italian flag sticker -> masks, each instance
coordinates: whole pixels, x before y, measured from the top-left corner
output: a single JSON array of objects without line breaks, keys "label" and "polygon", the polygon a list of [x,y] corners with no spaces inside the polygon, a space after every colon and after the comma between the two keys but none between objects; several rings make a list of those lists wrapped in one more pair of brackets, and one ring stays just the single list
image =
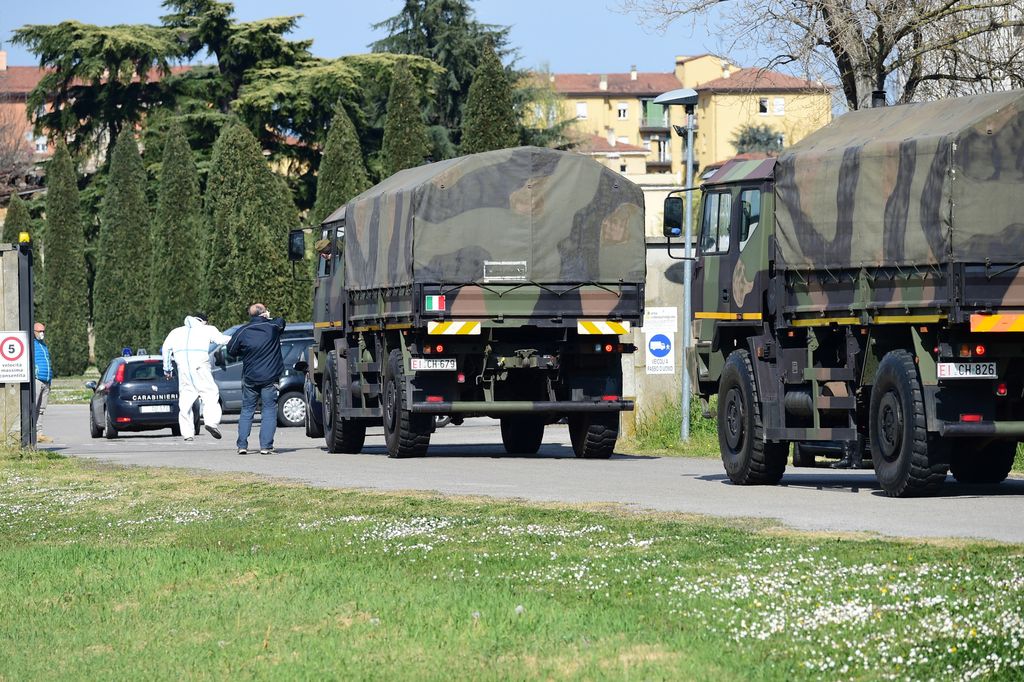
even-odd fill
[{"label": "italian flag sticker", "polygon": [[445,295],[432,295],[425,297],[425,308],[427,312],[445,311],[446,308]]}]

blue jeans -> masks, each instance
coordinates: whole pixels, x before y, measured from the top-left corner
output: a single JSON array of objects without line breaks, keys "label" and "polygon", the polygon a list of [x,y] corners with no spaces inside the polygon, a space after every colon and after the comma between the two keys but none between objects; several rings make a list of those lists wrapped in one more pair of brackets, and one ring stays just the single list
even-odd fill
[{"label": "blue jeans", "polygon": [[278,390],[277,385],[272,383],[259,386],[255,386],[242,382],[242,405],[238,425],[238,436],[236,444],[239,449],[244,449],[248,447],[248,442],[258,398],[262,402],[260,430],[259,435],[260,449],[272,449],[277,423],[277,412]]}]

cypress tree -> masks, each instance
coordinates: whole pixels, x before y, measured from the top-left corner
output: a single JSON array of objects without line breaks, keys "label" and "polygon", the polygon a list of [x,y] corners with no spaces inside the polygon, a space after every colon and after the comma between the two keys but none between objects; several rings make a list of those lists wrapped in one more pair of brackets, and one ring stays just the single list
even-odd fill
[{"label": "cypress tree", "polygon": [[199,308],[201,291],[195,285],[195,276],[203,262],[200,235],[201,205],[198,174],[191,149],[182,128],[175,124],[169,128],[163,149],[156,214],[154,218],[152,235],[153,265],[151,274],[149,330],[151,349],[158,349],[171,329],[181,325],[185,316]]},{"label": "cypress tree", "polygon": [[206,307],[212,323],[222,328],[246,318],[245,308],[254,301],[265,302],[273,314],[281,314],[290,320],[308,319],[311,301],[306,287],[294,281],[287,257],[287,232],[298,224],[297,212],[286,184],[271,172],[252,133],[242,124],[225,127],[215,147],[210,186],[207,195],[207,216],[213,234],[207,243],[210,249],[205,278],[207,286]]},{"label": "cypress tree", "polygon": [[401,170],[417,166],[422,164],[428,152],[428,137],[414,78],[406,65],[402,62],[398,62],[393,70],[392,82],[387,105],[387,113],[382,144],[383,167],[385,176],[389,176]]},{"label": "cypress tree", "polygon": [[469,90],[463,115],[460,151],[464,154],[468,154],[512,147],[519,144],[517,116],[513,106],[513,90],[506,73],[492,46],[487,47],[475,72]]},{"label": "cypress tree", "polygon": [[41,230],[36,229],[26,204],[15,192],[11,197],[3,226],[2,241],[6,243],[19,244],[19,235],[23,232],[29,232],[32,239],[33,257],[34,301],[34,311],[36,319],[41,319],[44,314],[44,309],[42,305],[43,293],[43,283],[42,260],[43,244]]},{"label": "cypress tree", "polygon": [[[96,272],[93,294],[93,314],[96,361],[101,364],[120,354],[123,347],[139,348],[147,345],[150,335],[149,294],[151,283],[150,213],[146,196],[147,175],[132,130],[126,128],[118,137],[112,152],[109,176],[101,206]],[[176,282],[163,282],[166,287],[175,287]]]},{"label": "cypress tree", "polygon": [[5,243],[11,243],[18,244],[19,232],[28,232],[30,228],[31,219],[27,208],[25,204],[17,194],[12,193],[3,227],[2,240]]},{"label": "cypress tree", "polygon": [[344,108],[339,106],[333,118],[324,149],[317,177],[316,200],[311,216],[311,223],[316,226],[333,211],[362,192],[370,186],[356,130]]},{"label": "cypress tree", "polygon": [[85,258],[85,238],[80,213],[79,196],[74,165],[67,147],[61,139],[47,170],[46,227],[47,243],[44,274],[45,306],[47,313],[47,340],[51,350],[56,371],[63,375],[81,374],[87,366],[89,357],[88,330],[88,297]]}]

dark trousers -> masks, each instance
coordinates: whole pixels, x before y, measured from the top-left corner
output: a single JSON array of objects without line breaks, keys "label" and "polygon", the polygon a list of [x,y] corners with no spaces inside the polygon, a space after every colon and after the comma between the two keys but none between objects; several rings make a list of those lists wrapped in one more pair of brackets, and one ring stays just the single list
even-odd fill
[{"label": "dark trousers", "polygon": [[257,386],[242,382],[242,405],[238,425],[238,436],[236,444],[239,449],[248,448],[248,441],[258,399],[262,402],[260,431],[259,433],[260,449],[272,449],[277,425],[277,412],[278,390],[277,385],[273,383]]}]

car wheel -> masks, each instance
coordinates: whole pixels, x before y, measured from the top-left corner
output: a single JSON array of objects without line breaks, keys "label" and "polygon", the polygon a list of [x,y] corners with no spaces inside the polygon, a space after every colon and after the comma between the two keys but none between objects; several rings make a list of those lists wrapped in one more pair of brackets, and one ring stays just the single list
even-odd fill
[{"label": "car wheel", "polygon": [[948,467],[948,446],[936,437],[928,435],[922,388],[914,358],[908,351],[896,350],[886,354],[879,365],[872,390],[869,411],[869,439],[876,476],[885,494],[891,497],[901,497],[932,492],[938,489],[946,478]]},{"label": "car wheel", "polygon": [[297,391],[290,391],[279,397],[277,410],[278,424],[283,427],[295,427],[304,426],[306,419],[306,405],[303,395]]},{"label": "car wheel", "polygon": [[114,439],[118,437],[118,432],[113,422],[110,414],[108,410],[105,410],[105,421],[104,436],[108,439]]},{"label": "car wheel", "polygon": [[532,455],[537,453],[542,443],[545,427],[545,421],[543,417],[531,415],[515,415],[500,418],[500,427],[503,445],[508,454],[523,454]]},{"label": "car wheel", "polygon": [[90,405],[89,424],[90,434],[92,438],[101,438],[105,429],[97,424],[95,418],[95,413]]},{"label": "car wheel", "polygon": [[739,485],[773,485],[778,483],[785,471],[789,447],[786,442],[767,442],[763,437],[763,424],[761,420],[759,400],[752,367],[748,353],[743,350],[735,350],[728,356],[722,373],[719,390],[718,417],[718,431],[720,451],[726,473],[732,482]]},{"label": "car wheel", "polygon": [[960,483],[987,484],[997,484],[1006,479],[1014,463],[1017,446],[1017,441],[997,440],[980,447],[973,443],[971,447],[958,447],[953,450],[950,471],[956,480]]}]

